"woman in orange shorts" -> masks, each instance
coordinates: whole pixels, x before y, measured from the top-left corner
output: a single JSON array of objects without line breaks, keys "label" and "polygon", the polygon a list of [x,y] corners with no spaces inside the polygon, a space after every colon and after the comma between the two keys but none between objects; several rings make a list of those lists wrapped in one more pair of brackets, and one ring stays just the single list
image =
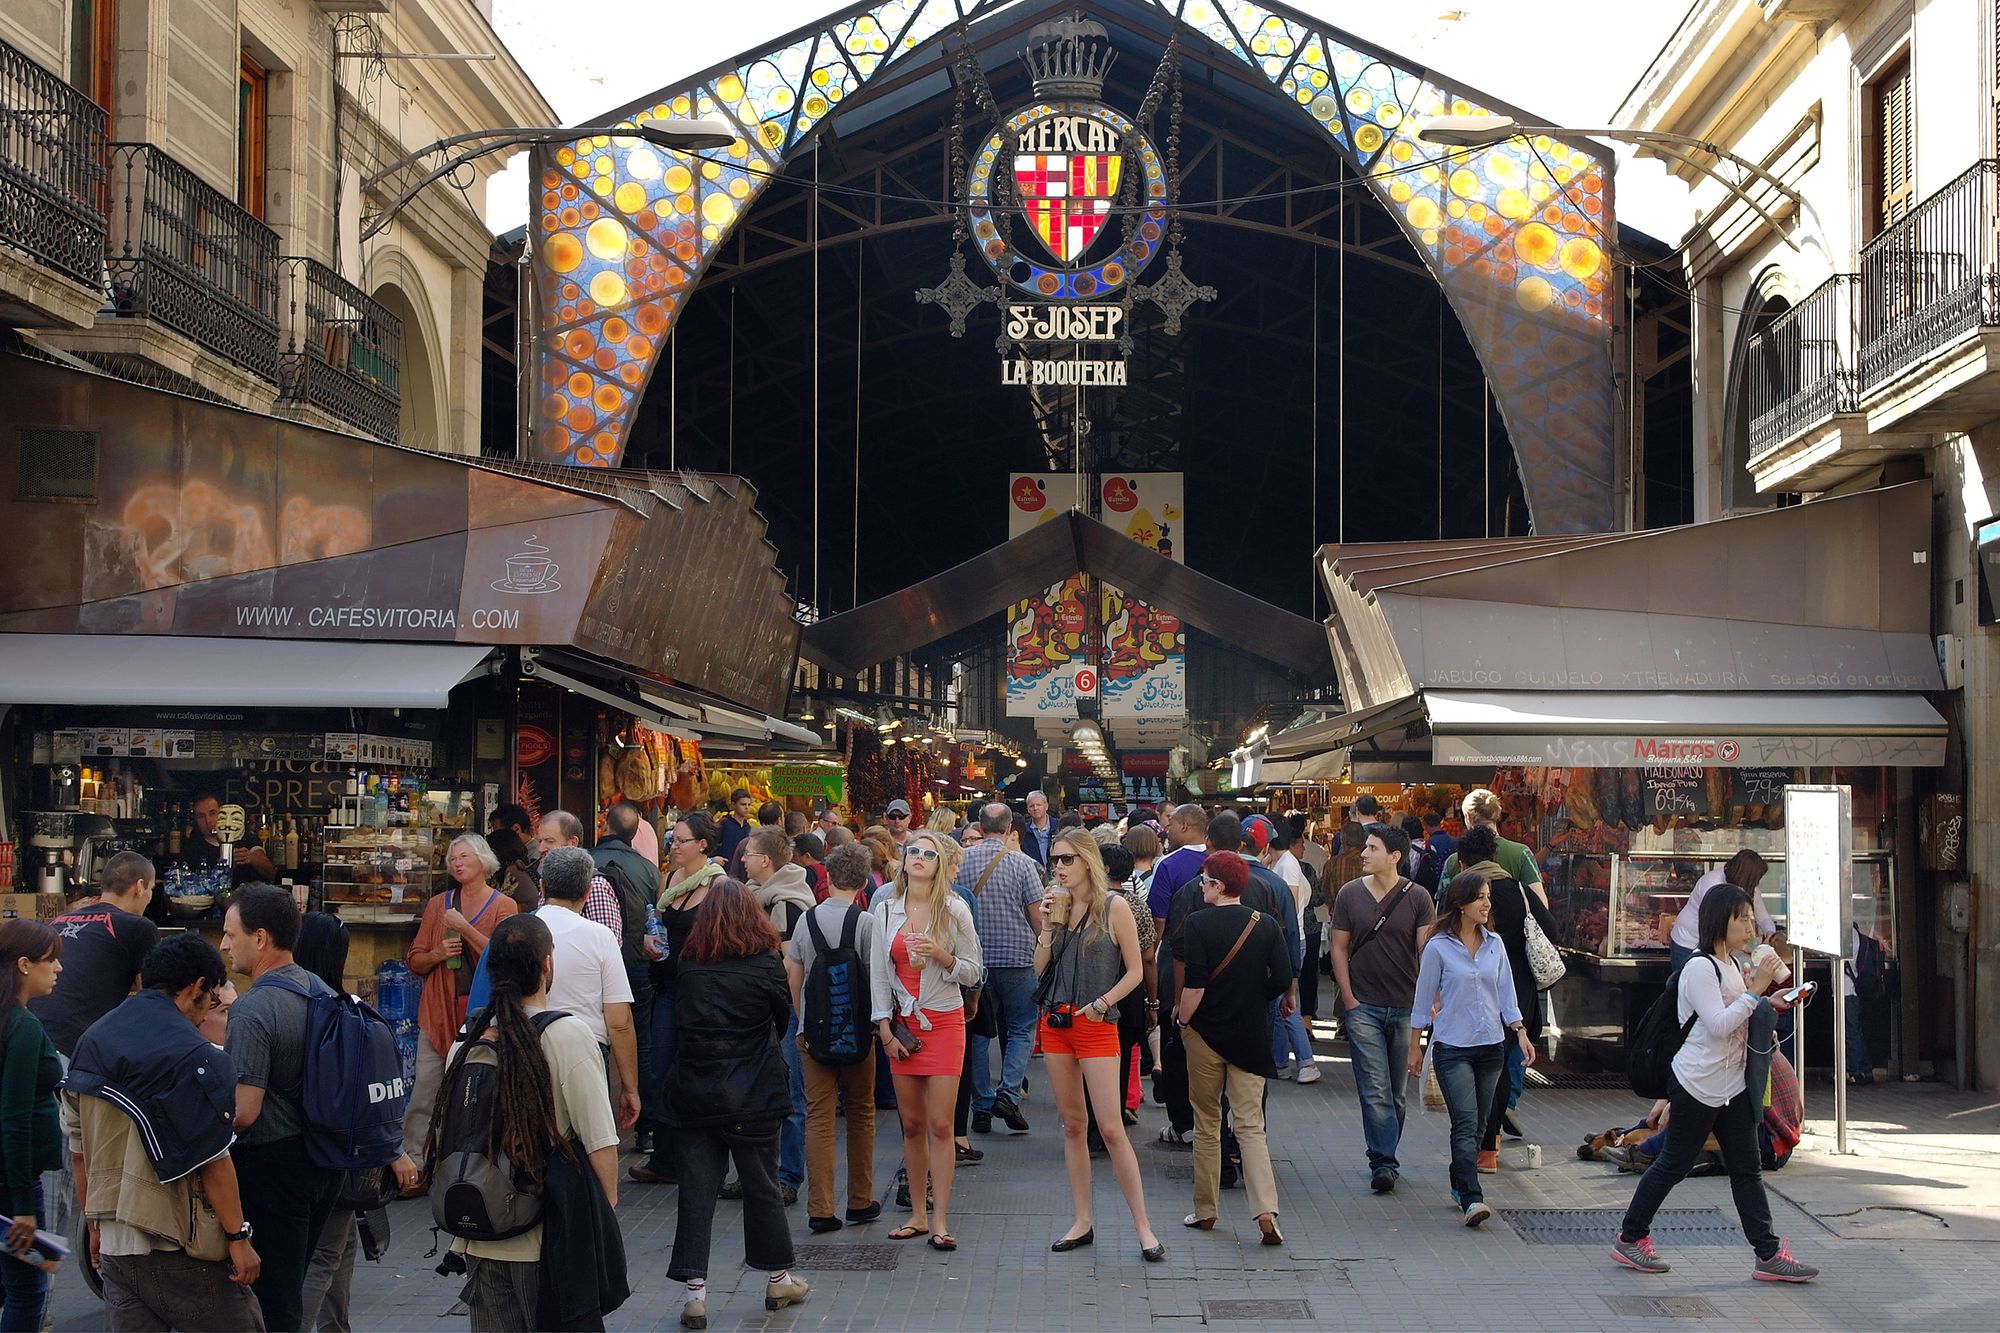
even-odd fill
[{"label": "woman in orange shorts", "polygon": [[[980,985],[985,975],[971,911],[951,886],[961,854],[958,842],[941,833],[920,829],[909,836],[893,878],[872,896],[871,906],[887,948],[887,967],[877,961],[870,974],[874,1019],[891,1067],[900,1114],[913,1217],[888,1235],[894,1241],[929,1233],[929,1246],[944,1251],[957,1248],[947,1224],[955,1161],[954,1112],[965,1055],[965,1020],[961,987]],[[892,1019],[900,1019],[919,1047],[912,1051],[893,1034]],[[931,1184],[931,1212],[924,1207],[926,1175]]]},{"label": "woman in orange shorts", "polygon": [[1057,834],[1048,857],[1056,883],[1042,904],[1046,924],[1038,939],[1033,963],[1040,977],[1036,999],[1041,1009],[1040,1040],[1051,1087],[1064,1130],[1064,1152],[1074,1211],[1073,1226],[1050,1248],[1059,1254],[1094,1243],[1086,1091],[1119,1185],[1133,1217],[1144,1260],[1163,1263],[1166,1254],[1147,1217],[1138,1162],[1122,1121],[1118,1005],[1136,992],[1144,977],[1136,921],[1125,896],[1107,892],[1107,877],[1099,845],[1080,829]]}]

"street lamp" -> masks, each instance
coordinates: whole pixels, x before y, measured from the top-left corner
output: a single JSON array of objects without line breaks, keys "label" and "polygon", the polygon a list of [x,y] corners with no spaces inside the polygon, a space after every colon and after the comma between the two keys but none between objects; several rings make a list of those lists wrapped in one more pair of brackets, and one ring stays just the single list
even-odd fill
[{"label": "street lamp", "polygon": [[1516,138],[1538,135],[1597,137],[1654,147],[1667,157],[1721,184],[1732,196],[1758,215],[1794,250],[1800,248],[1780,222],[1736,180],[1722,175],[1684,150],[1692,149],[1733,165],[1747,177],[1756,180],[1783,197],[1796,210],[1804,210],[1804,201],[1797,191],[1763,167],[1708,140],[1669,132],[1617,129],[1586,129],[1521,123],[1511,117],[1495,115],[1452,115],[1429,119],[1416,131],[1419,141],[1446,147],[1488,147]]},{"label": "street lamp", "polygon": [[686,152],[726,149],[740,137],[730,123],[719,118],[673,120],[639,125],[568,127],[504,127],[481,130],[444,138],[385,167],[362,182],[363,195],[425,159],[442,154],[444,159],[412,182],[381,211],[364,220],[359,239],[365,241],[379,234],[424,188],[479,157],[522,144],[563,143],[598,137],[642,140],[667,150]]}]

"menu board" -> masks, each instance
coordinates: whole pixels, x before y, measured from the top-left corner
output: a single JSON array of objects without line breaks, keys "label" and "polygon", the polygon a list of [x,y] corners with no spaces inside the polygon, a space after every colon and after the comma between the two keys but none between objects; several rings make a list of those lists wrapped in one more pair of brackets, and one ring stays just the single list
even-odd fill
[{"label": "menu board", "polygon": [[1641,771],[1645,819],[1650,820],[1674,816],[1703,816],[1711,814],[1706,770],[1698,766],[1648,766]]},{"label": "menu board", "polygon": [[1731,789],[1730,801],[1734,805],[1773,805],[1783,803],[1785,787],[1793,780],[1793,770],[1788,768],[1747,767],[1730,769]]},{"label": "menu board", "polygon": [[1788,786],[1784,801],[1786,820],[1787,935],[1792,945],[1837,957],[1846,957],[1851,946],[1852,892],[1849,879],[1853,837],[1850,789],[1845,786]]}]

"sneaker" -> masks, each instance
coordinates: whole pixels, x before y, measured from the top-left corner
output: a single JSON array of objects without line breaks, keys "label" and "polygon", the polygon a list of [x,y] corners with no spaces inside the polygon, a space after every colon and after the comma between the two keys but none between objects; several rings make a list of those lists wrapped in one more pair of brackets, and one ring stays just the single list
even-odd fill
[{"label": "sneaker", "polygon": [[799,1197],[799,1187],[795,1184],[781,1184],[780,1193],[783,1205],[787,1207],[795,1205]]},{"label": "sneaker", "polygon": [[882,1206],[879,1201],[875,1201],[860,1209],[849,1208],[845,1214],[845,1221],[850,1224],[866,1224],[877,1220],[881,1216]]},{"label": "sneaker", "polygon": [[1322,1074],[1315,1063],[1306,1063],[1301,1066],[1296,1075],[1296,1082],[1300,1084],[1308,1084],[1316,1082],[1322,1078]]},{"label": "sneaker", "polygon": [[795,1275],[789,1275],[786,1281],[779,1283],[767,1282],[765,1303],[766,1311],[776,1311],[805,1301],[810,1291],[809,1284]]},{"label": "sneaker", "polygon": [[1292,1080],[1294,1076],[1294,1069],[1293,1064],[1289,1059],[1276,1067],[1275,1078],[1288,1081]]},{"label": "sneaker", "polygon": [[985,1153],[968,1145],[955,1145],[955,1164],[959,1166],[972,1166],[984,1161]]},{"label": "sneaker", "polygon": [[1653,1158],[1635,1145],[1631,1146],[1610,1145],[1599,1151],[1600,1159],[1617,1167],[1621,1173],[1643,1173],[1650,1167]]},{"label": "sneaker", "polygon": [[981,1134],[991,1134],[993,1125],[993,1118],[991,1112],[981,1111],[974,1111],[971,1117],[970,1127],[973,1132]]},{"label": "sneaker", "polygon": [[1771,1258],[1758,1261],[1753,1268],[1753,1278],[1760,1281],[1802,1283],[1811,1281],[1819,1275],[1819,1269],[1795,1260],[1788,1247],[1781,1244],[1780,1250]]},{"label": "sneaker", "polygon": [[739,1201],[745,1196],[740,1180],[732,1179],[725,1182],[719,1192],[719,1198],[726,1200],[735,1200]]},{"label": "sneaker", "polygon": [[683,1329],[694,1330],[705,1330],[708,1326],[706,1307],[704,1298],[684,1302],[679,1322]]},{"label": "sneaker", "polygon": [[1657,1274],[1669,1272],[1671,1266],[1658,1256],[1650,1236],[1634,1241],[1626,1241],[1621,1234],[1612,1247],[1611,1256],[1617,1263],[1640,1272]]},{"label": "sneaker", "polygon": [[635,1135],[632,1151],[637,1154],[644,1155],[650,1157],[654,1150],[654,1134],[650,1131],[644,1131]]},{"label": "sneaker", "polygon": [[1470,1228],[1478,1228],[1491,1217],[1491,1209],[1482,1201],[1475,1201],[1466,1205],[1464,1209],[1464,1224]]},{"label": "sneaker", "polygon": [[1385,1194],[1393,1192],[1397,1181],[1397,1172],[1392,1168],[1385,1166],[1378,1166],[1371,1172],[1370,1188],[1374,1193]]},{"label": "sneaker", "polygon": [[1508,1107],[1503,1114],[1503,1126],[1507,1135],[1516,1138],[1524,1138],[1524,1131],[1516,1108]]},{"label": "sneaker", "polygon": [[992,1110],[994,1114],[999,1116],[1012,1134],[1027,1134],[1030,1130],[1030,1125],[1017,1104],[1011,1097],[996,1097]]},{"label": "sneaker", "polygon": [[1493,1174],[1499,1172],[1499,1155],[1497,1150],[1492,1151],[1482,1151],[1478,1153],[1476,1166],[1479,1173],[1486,1174]]},{"label": "sneaker", "polygon": [[842,1229],[843,1225],[841,1219],[835,1216],[809,1216],[808,1225],[810,1231],[816,1234],[830,1233]]}]

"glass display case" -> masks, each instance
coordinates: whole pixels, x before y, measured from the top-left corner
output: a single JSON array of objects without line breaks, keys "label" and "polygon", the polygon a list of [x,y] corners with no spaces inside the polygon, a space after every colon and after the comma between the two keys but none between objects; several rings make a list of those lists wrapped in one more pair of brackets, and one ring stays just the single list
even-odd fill
[{"label": "glass display case", "polygon": [[337,826],[326,829],[325,865],[322,883],[325,898],[329,903],[372,904],[393,911],[419,912],[436,878],[434,830],[427,826],[376,828],[361,826]]}]

